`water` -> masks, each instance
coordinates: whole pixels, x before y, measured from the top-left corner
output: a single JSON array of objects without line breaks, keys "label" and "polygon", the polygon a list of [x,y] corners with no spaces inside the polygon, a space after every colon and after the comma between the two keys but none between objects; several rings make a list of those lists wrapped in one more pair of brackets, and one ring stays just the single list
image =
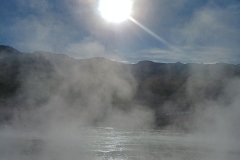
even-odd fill
[{"label": "water", "polygon": [[69,160],[216,160],[240,160],[240,149],[235,146],[231,148],[226,142],[220,143],[215,143],[212,138],[208,139],[200,136],[189,136],[177,133],[173,133],[166,131],[155,131],[151,130],[139,131],[126,131],[109,128],[85,128],[78,130],[62,130],[47,132],[27,132],[12,130],[5,130],[0,132],[0,159],[3,160]]}]

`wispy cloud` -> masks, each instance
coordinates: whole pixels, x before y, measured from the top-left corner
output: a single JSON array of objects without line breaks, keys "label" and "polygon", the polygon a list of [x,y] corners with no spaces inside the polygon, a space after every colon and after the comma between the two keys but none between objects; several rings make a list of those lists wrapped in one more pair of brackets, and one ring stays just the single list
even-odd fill
[{"label": "wispy cloud", "polygon": [[66,48],[65,53],[66,53],[71,56],[78,59],[85,58],[98,57],[100,55],[104,56],[108,55],[106,48],[101,44],[97,41],[92,40],[88,39],[87,39],[83,41],[78,43],[71,44]]},{"label": "wispy cloud", "polygon": [[[176,21],[175,25],[166,22],[169,29],[167,30],[169,42],[173,44],[179,50],[165,50],[160,47],[155,47],[147,49],[140,51],[138,59],[149,59],[157,61],[174,62],[178,61],[185,62],[218,62],[239,63],[239,53],[240,49],[239,45],[240,39],[240,30],[239,32],[240,21],[238,20],[240,7],[239,8],[239,3],[232,3],[230,2],[225,4],[224,7],[220,6],[217,2],[213,1],[208,1],[200,7],[192,11],[192,13],[187,16],[177,15],[173,13],[169,15],[161,16],[162,19],[157,21],[163,21],[162,23],[168,19],[173,16]],[[180,8],[190,3],[189,1],[182,1]],[[178,4],[163,3],[167,7],[173,7]],[[175,13],[179,11],[176,9]],[[159,32],[160,35],[164,33]],[[179,21],[180,18],[183,21]]]}]

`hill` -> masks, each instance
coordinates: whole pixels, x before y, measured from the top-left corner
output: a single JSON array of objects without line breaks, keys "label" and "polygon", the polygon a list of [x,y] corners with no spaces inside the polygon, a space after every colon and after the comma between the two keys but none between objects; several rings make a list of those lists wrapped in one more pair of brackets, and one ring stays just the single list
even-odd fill
[{"label": "hill", "polygon": [[[82,117],[87,114],[81,121],[86,124],[97,126],[103,124],[111,124],[107,120],[111,114],[116,115],[123,113],[127,114],[135,112],[137,108],[138,112],[151,112],[152,119],[150,120],[140,114],[139,121],[143,119],[153,122],[153,127],[162,128],[167,128],[170,126],[179,129],[189,130],[191,127],[189,121],[194,115],[197,105],[209,101],[218,101],[222,98],[222,104],[226,105],[230,103],[225,97],[226,89],[233,79],[238,79],[240,76],[240,65],[226,64],[222,63],[210,64],[194,64],[172,63],[157,63],[150,61],[144,61],[134,64],[125,64],[109,60],[101,57],[81,60],[77,60],[62,54],[56,54],[45,52],[35,52],[31,54],[22,53],[11,47],[7,46],[0,46],[0,97],[1,119],[2,123],[11,122],[17,117],[21,119],[26,119],[32,111],[37,110],[40,115],[34,115],[34,125],[40,123],[38,117],[45,117],[46,120],[51,119],[53,112],[56,108],[61,111],[72,112],[71,117]],[[27,114],[18,115],[22,110],[27,111]]]}]

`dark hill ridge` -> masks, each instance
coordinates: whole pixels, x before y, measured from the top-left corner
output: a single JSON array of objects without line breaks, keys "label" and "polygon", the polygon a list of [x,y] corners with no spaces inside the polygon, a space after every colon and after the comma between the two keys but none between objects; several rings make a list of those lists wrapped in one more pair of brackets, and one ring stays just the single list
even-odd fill
[{"label": "dark hill ridge", "polygon": [[[108,110],[110,106],[120,108],[126,112],[137,106],[144,106],[154,112],[156,127],[165,127],[173,124],[180,128],[188,129],[177,122],[180,119],[187,119],[191,116],[191,112],[196,103],[200,103],[207,100],[217,100],[223,96],[227,85],[231,79],[235,79],[240,77],[240,65],[236,65],[220,63],[214,64],[198,64],[168,63],[157,63],[150,61],[142,61],[136,64],[124,64],[99,57],[90,59],[78,60],[64,55],[45,52],[35,52],[31,54],[22,53],[11,47],[0,45],[0,109],[7,108],[11,110],[22,108],[42,107],[52,103],[52,99],[56,97],[60,97],[61,103],[68,107],[85,109],[84,107],[99,105],[101,110]],[[94,125],[99,121],[103,121],[106,113],[99,112],[91,121]],[[12,119],[8,116],[2,115],[0,121]],[[223,100],[223,104],[228,102]]]},{"label": "dark hill ridge", "polygon": [[15,93],[19,85],[17,81],[17,76],[19,72],[18,67],[19,69],[19,63],[21,52],[20,52],[13,48],[8,46],[0,45],[0,102],[4,100],[3,99],[10,96],[14,93]]},{"label": "dark hill ridge", "polygon": [[3,54],[4,52],[10,54],[20,53],[20,52],[12,47],[4,45],[0,45],[0,53]]}]

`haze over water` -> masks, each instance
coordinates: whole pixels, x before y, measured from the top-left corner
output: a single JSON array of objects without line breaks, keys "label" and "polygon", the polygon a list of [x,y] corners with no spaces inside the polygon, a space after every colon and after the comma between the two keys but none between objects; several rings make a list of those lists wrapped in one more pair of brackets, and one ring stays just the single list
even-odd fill
[{"label": "haze over water", "polygon": [[238,160],[240,157],[240,152],[238,144],[231,143],[231,145],[220,140],[215,141],[214,137],[206,137],[199,135],[185,135],[181,133],[172,133],[168,131],[155,131],[151,130],[139,131],[130,131],[118,130],[111,128],[83,128],[76,131],[57,131],[45,133],[31,132],[24,132],[13,130],[9,128],[0,132],[0,148],[1,160],[17,159],[20,160],[33,160],[31,159],[39,160],[43,159],[48,160],[67,160],[65,159],[74,160],[114,160],[157,160],[161,159],[166,160],[224,160]]},{"label": "haze over water", "polygon": [[[5,46],[13,52],[15,59],[10,64],[4,62],[9,58],[9,52],[3,53],[2,65],[5,69],[1,72],[3,85],[9,89],[0,97],[2,122],[0,126],[0,160],[89,160],[114,159],[123,160],[127,159],[134,160],[160,160],[240,160],[239,143],[240,132],[239,128],[240,70],[238,65],[217,64],[213,65],[187,64],[159,64],[147,61],[136,64],[124,64],[101,58],[96,58],[85,60],[75,60],[69,57],[47,53],[24,54]],[[10,92],[13,83],[17,92]],[[162,130],[152,130],[157,128]],[[13,69],[9,72],[8,68]]]}]

